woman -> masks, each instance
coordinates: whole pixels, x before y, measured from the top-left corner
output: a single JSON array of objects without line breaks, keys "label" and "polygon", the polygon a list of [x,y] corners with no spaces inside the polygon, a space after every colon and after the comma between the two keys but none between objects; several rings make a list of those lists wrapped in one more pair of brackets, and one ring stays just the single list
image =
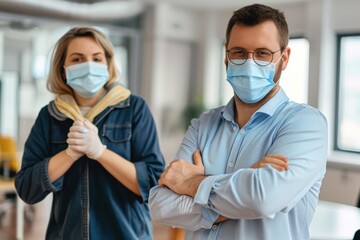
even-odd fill
[{"label": "woman", "polygon": [[53,201],[49,223],[46,234],[46,239],[152,239],[152,227],[147,202],[150,188],[155,185],[164,167],[164,162],[159,147],[155,125],[151,114],[144,100],[131,94],[117,82],[118,77],[114,60],[113,48],[110,42],[101,32],[92,28],[83,27],[70,29],[57,43],[54,51],[47,85],[49,90],[56,94],[56,98],[41,110],[25,144],[21,169],[16,176],[15,183],[18,194],[26,203],[35,204],[44,199],[49,193],[53,193]]}]

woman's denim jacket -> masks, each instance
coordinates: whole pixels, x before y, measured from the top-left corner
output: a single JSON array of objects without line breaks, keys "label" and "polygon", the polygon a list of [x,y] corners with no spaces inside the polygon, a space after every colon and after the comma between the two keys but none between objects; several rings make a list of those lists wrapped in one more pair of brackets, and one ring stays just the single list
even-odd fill
[{"label": "woman's denim jacket", "polygon": [[76,161],[62,177],[52,183],[48,175],[48,161],[54,155],[67,148],[67,135],[72,124],[72,120],[55,113],[53,102],[41,110],[25,144],[21,169],[16,176],[15,183],[18,194],[26,203],[33,204],[37,203],[44,199],[49,193],[53,193],[53,201],[49,223],[46,234],[46,239],[62,239],[66,240],[79,239],[127,239],[152,239],[152,226],[147,202],[150,188],[157,184],[158,179],[164,168],[164,161],[160,150],[154,121],[146,103],[142,98],[133,95],[118,104],[107,108],[94,119],[93,123],[97,126],[102,143],[122,157],[134,163],[136,170],[141,196],[137,196],[118,181],[95,160],[90,160],[85,156]]}]

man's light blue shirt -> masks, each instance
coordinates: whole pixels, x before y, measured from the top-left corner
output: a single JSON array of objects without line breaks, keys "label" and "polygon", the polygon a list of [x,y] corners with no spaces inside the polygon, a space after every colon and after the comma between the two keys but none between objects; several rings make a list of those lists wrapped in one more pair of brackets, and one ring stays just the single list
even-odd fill
[{"label": "man's light blue shirt", "polygon": [[[161,223],[187,229],[186,239],[197,240],[221,239],[228,240],[310,240],[309,228],[317,203],[322,180],[325,174],[327,153],[327,121],[320,111],[305,104],[299,104],[290,101],[281,88],[275,96],[255,112],[247,124],[241,128],[235,123],[235,108],[233,99],[224,107],[220,107],[203,114],[199,119],[192,120],[191,124],[176,155],[176,159],[180,158],[192,162],[192,156],[197,148],[201,150],[206,177],[200,185],[194,198],[185,195],[181,196],[176,194],[167,188],[154,187],[150,192],[149,204],[153,219]],[[249,168],[267,154],[280,154],[288,158],[289,170],[280,172],[269,165],[263,168]],[[232,219],[215,225],[216,219],[221,215]]]}]

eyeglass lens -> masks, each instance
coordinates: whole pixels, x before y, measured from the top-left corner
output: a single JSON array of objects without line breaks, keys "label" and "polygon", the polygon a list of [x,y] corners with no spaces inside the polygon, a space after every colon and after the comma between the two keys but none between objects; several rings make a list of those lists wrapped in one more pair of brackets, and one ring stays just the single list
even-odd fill
[{"label": "eyeglass lens", "polygon": [[259,65],[264,66],[268,65],[273,59],[273,53],[268,49],[260,48],[262,49],[257,49],[253,52],[247,52],[245,49],[239,48],[233,48],[228,51],[228,59],[234,64],[240,65],[245,63],[247,61],[249,53],[252,53],[252,57],[255,62]]}]

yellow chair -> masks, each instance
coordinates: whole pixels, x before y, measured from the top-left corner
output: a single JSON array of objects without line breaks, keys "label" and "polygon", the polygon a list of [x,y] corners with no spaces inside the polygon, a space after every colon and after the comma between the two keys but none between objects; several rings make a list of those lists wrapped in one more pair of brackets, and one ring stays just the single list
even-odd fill
[{"label": "yellow chair", "polygon": [[[8,136],[4,136],[0,135],[0,191],[2,198],[0,196],[0,199],[6,199],[1,202],[0,200],[0,225],[2,219],[5,215],[7,210],[16,202],[16,192],[14,184],[14,178],[15,174],[20,168],[20,160],[18,154],[16,142],[14,138]],[[28,206],[24,208],[25,220],[29,223],[33,223],[34,212],[35,210],[33,206]]]},{"label": "yellow chair", "polygon": [[0,136],[0,168],[2,169],[2,173],[0,173],[0,174],[4,180],[8,180],[19,170],[20,166],[20,162],[18,156],[17,148],[15,140],[11,137],[5,136]]},{"label": "yellow chair", "polygon": [[0,187],[1,199],[4,199],[0,203],[0,222],[14,202],[16,201],[16,191],[14,185],[14,179],[13,177],[20,167],[20,162],[18,156],[16,144],[15,140],[13,138],[6,136],[0,136]]}]

